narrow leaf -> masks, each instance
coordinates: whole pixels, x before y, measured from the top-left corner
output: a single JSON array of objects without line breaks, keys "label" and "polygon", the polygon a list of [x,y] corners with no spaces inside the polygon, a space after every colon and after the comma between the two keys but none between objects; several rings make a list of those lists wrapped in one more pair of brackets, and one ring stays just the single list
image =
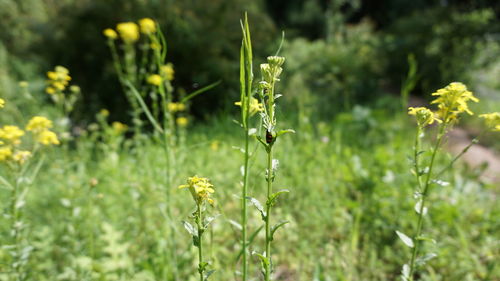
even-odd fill
[{"label": "narrow leaf", "polygon": [[402,240],[404,244],[411,248],[415,247],[414,246],[413,240],[409,237],[403,233],[398,231],[396,231],[396,233],[401,240]]},{"label": "narrow leaf", "polygon": [[274,233],[281,227],[289,223],[289,221],[285,220],[287,221],[282,221],[277,224],[271,228],[271,242],[274,238]]},{"label": "narrow leaf", "polygon": [[189,100],[194,97],[211,89],[215,87],[221,83],[221,80],[217,81],[193,92],[188,95],[181,100],[180,102],[183,103],[187,102]]}]

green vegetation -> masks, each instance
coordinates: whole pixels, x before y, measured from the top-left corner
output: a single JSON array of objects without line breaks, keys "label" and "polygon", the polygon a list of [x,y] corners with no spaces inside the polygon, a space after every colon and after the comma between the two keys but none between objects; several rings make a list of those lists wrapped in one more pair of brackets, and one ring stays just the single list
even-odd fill
[{"label": "green vegetation", "polygon": [[[500,136],[498,61],[490,59],[500,53],[500,43],[491,35],[498,30],[498,7],[483,1],[466,10],[464,4],[453,3],[446,7],[417,1],[408,7],[389,0],[390,12],[361,1],[249,1],[177,2],[166,0],[93,2],[70,0],[54,3],[45,0],[13,1],[1,1],[0,41],[0,198],[3,203],[0,224],[0,280],[77,280],[203,280],[311,280],[318,281],[341,280],[465,281],[500,279],[498,239],[499,225],[498,182],[487,182],[482,176],[486,166],[470,167],[460,160],[469,148],[479,142],[496,153]],[[461,127],[469,134],[472,143],[456,155],[446,150],[451,131]],[[416,95],[418,104],[431,100],[428,108],[414,105]],[[38,34],[32,26],[41,23]]]}]

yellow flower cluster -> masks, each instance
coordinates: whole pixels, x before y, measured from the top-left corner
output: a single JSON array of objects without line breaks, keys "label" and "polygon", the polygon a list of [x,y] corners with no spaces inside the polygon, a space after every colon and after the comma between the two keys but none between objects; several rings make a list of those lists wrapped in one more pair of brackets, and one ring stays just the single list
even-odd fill
[{"label": "yellow flower cluster", "polygon": [[[21,140],[19,139],[26,133],[18,127],[16,126],[10,125],[6,125],[2,128],[0,128],[0,139],[2,139],[10,143],[11,144],[16,145],[20,144]],[[3,144],[3,142],[0,143],[1,144]]]},{"label": "yellow flower cluster", "polygon": [[149,18],[144,18],[138,21],[139,25],[134,22],[125,22],[117,24],[116,31],[110,28],[105,29],[103,32],[104,36],[111,40],[116,40],[119,36],[126,44],[130,44],[134,43],[139,40],[140,36],[140,32],[148,35],[156,32],[157,27],[155,21]]},{"label": "yellow flower cluster", "polygon": [[152,74],[147,77],[147,82],[152,85],[156,86],[160,86],[162,82],[162,77],[160,75],[156,74]]},{"label": "yellow flower cluster", "polygon": [[496,131],[500,132],[500,113],[498,112],[492,112],[494,113],[483,114],[479,115],[480,118],[484,118],[489,129],[493,130],[491,131]]},{"label": "yellow flower cluster", "polygon": [[14,151],[15,147],[21,143],[21,137],[26,133],[18,127],[10,125],[6,125],[0,129],[0,162],[11,160],[11,159],[21,164],[32,154],[26,151]]},{"label": "yellow flower cluster", "polygon": [[5,104],[5,102],[1,97],[0,99],[0,108],[3,108]]},{"label": "yellow flower cluster", "polygon": [[470,111],[467,104],[469,101],[478,102],[479,100],[475,97],[474,97],[472,92],[468,91],[466,86],[462,83],[458,82],[453,82],[444,88],[440,89],[431,95],[438,97],[430,103],[438,105],[437,115],[443,122],[448,123],[456,121],[459,114],[465,112],[469,114],[469,115],[473,115],[472,111]]},{"label": "yellow flower cluster", "polygon": [[121,134],[127,131],[128,130],[128,126],[120,122],[115,121],[115,122],[112,123],[112,127],[115,133],[117,134]]},{"label": "yellow flower cluster", "polygon": [[426,126],[434,123],[434,121],[441,123],[442,121],[436,117],[436,114],[429,109],[425,107],[409,107],[408,110],[408,114],[411,115],[416,116],[417,122],[420,127],[424,127]]},{"label": "yellow flower cluster", "polygon": [[156,32],[156,24],[152,19],[148,18],[144,18],[140,20],[139,19],[139,24],[141,32],[145,34],[151,34],[155,32]]},{"label": "yellow flower cluster", "polygon": [[118,35],[115,30],[111,29],[112,28],[108,28],[104,30],[103,33],[106,37],[112,40],[113,40],[117,39]]},{"label": "yellow flower cluster", "polygon": [[35,116],[27,123],[26,130],[33,133],[36,141],[44,145],[56,145],[60,144],[56,134],[49,130],[52,126],[52,121],[44,117],[40,116]]},{"label": "yellow flower cluster", "polygon": [[[255,98],[252,97],[249,104],[249,110],[250,116],[252,116],[256,113],[258,112],[262,112],[264,109],[263,105]],[[239,102],[235,102],[236,107],[237,106],[241,106],[242,104],[240,100]]]},{"label": "yellow flower cluster", "polygon": [[185,127],[187,126],[189,122],[187,118],[185,117],[178,117],[176,120],[176,124],[180,127]]},{"label": "yellow flower cluster", "polygon": [[184,188],[188,188],[191,193],[193,198],[198,205],[203,203],[205,201],[212,205],[214,204],[214,200],[210,197],[215,191],[212,184],[210,183],[209,179],[196,176],[188,178],[187,184],[178,186],[180,189]]},{"label": "yellow flower cluster", "polygon": [[175,72],[172,63],[168,63],[160,67],[160,73],[166,80],[170,81],[174,80],[174,76]]},{"label": "yellow flower cluster", "polygon": [[55,71],[49,71],[47,72],[47,76],[49,80],[47,81],[49,85],[46,89],[46,93],[51,94],[59,93],[65,90],[65,89],[68,85],[70,80],[71,80],[71,76],[69,74],[69,70],[66,68],[62,66],[56,66],[54,70]]},{"label": "yellow flower cluster", "polygon": [[136,42],[139,38],[139,28],[137,24],[133,22],[123,22],[125,23],[121,23],[117,24],[116,30],[117,30],[120,36],[125,43],[132,43]]},{"label": "yellow flower cluster", "polygon": [[169,102],[167,106],[169,111],[173,113],[177,112],[184,111],[186,107],[185,108],[185,104],[181,103],[173,102]]}]

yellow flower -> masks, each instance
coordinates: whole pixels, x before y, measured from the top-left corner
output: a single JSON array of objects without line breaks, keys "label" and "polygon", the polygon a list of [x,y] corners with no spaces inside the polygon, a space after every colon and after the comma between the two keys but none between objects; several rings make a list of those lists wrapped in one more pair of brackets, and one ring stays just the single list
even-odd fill
[{"label": "yellow flower", "polygon": [[9,125],[7,125],[2,128],[0,128],[0,138],[9,141],[14,144],[19,144],[20,142],[20,138],[25,134],[24,131],[19,128],[20,127]]},{"label": "yellow flower", "polygon": [[46,93],[49,94],[54,94],[55,93],[55,89],[51,87],[47,87],[46,89]]},{"label": "yellow flower", "polygon": [[117,38],[118,36],[116,32],[114,32],[116,31],[110,28],[108,28],[104,30],[103,33],[106,37],[112,40],[118,39]]},{"label": "yellow flower", "polygon": [[500,131],[500,113],[498,112],[492,112],[494,113],[483,114],[479,115],[480,118],[484,118],[489,129],[490,129],[493,131]]},{"label": "yellow flower", "polygon": [[26,131],[38,132],[52,128],[53,124],[52,121],[42,116],[35,116],[30,120],[26,126]]},{"label": "yellow flower", "polygon": [[6,146],[2,147],[0,147],[0,161],[5,161],[9,159],[10,156],[11,158],[12,153],[12,149],[10,147]]},{"label": "yellow flower", "polygon": [[[249,110],[250,116],[252,116],[256,113],[258,112],[262,112],[264,109],[263,105],[255,98],[252,97],[249,104]],[[241,101],[237,102],[235,102],[235,105],[241,107]]]},{"label": "yellow flower", "polygon": [[213,186],[208,179],[202,177],[195,176],[188,178],[186,185],[181,185],[177,188],[183,189],[181,188],[189,188],[193,198],[197,204],[201,204],[206,201],[213,206],[214,202],[212,198],[210,198],[211,194],[215,192]]},{"label": "yellow flower", "polygon": [[136,42],[139,38],[139,29],[136,23],[132,22],[125,22],[123,23],[119,23],[116,28],[122,39],[125,43],[132,43]]},{"label": "yellow flower", "polygon": [[105,117],[108,117],[110,113],[107,109],[101,109],[99,112],[99,114]]},{"label": "yellow flower", "polygon": [[181,103],[177,103],[171,102],[167,105],[168,112],[169,111],[173,113],[186,110],[185,109],[185,104]]},{"label": "yellow flower", "polygon": [[408,110],[408,114],[411,115],[416,116],[417,122],[420,127],[424,127],[426,126],[434,123],[434,121],[441,123],[442,121],[436,117],[436,114],[427,108],[423,107],[419,107],[413,108],[415,107],[409,107]]},{"label": "yellow flower", "polygon": [[170,81],[174,80],[174,76],[175,72],[172,63],[167,63],[167,64],[160,67],[160,72],[163,77],[169,81]]},{"label": "yellow flower", "polygon": [[26,160],[30,158],[32,154],[31,153],[30,151],[25,151],[19,150],[21,151],[17,151],[13,154],[12,158],[14,161],[20,163],[18,164],[23,164]]},{"label": "yellow flower", "polygon": [[51,145],[51,144],[55,145],[59,145],[60,143],[58,139],[56,134],[53,132],[48,130],[44,130],[36,134],[36,141],[44,145]]},{"label": "yellow flower", "polygon": [[473,112],[469,110],[467,103],[469,101],[478,102],[479,100],[475,97],[474,97],[472,92],[468,91],[466,86],[462,83],[458,82],[453,82],[444,88],[440,89],[436,92],[431,95],[438,97],[430,103],[434,104],[438,104],[438,109],[437,113],[438,117],[446,123],[452,122],[456,120],[459,114],[465,112],[469,114],[469,115],[473,115]]},{"label": "yellow flower", "polygon": [[162,77],[160,75],[156,74],[153,74],[148,76],[147,81],[148,83],[159,87],[162,82]]},{"label": "yellow flower", "polygon": [[121,134],[127,131],[128,130],[128,126],[120,122],[113,122],[112,125],[113,130],[118,134]]},{"label": "yellow flower", "polygon": [[148,18],[144,18],[140,20],[139,19],[139,24],[141,32],[145,34],[150,34],[155,32],[156,30],[156,24],[152,19]]},{"label": "yellow flower", "polygon": [[51,80],[57,80],[58,78],[58,76],[56,72],[52,71],[48,71],[47,73],[47,77]]},{"label": "yellow flower", "polygon": [[176,120],[176,124],[181,127],[184,127],[188,125],[188,119],[185,117],[178,117]]},{"label": "yellow flower", "polygon": [[0,108],[3,108],[5,104],[5,99],[4,101],[1,97],[0,100]]}]

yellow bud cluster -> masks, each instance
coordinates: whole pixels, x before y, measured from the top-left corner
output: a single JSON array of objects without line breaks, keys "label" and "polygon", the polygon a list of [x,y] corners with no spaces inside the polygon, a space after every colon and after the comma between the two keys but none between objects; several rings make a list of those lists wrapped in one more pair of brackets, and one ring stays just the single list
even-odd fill
[{"label": "yellow bud cluster", "polygon": [[160,86],[163,80],[161,76],[157,74],[152,74],[147,77],[147,82],[152,85],[156,86]]},{"label": "yellow bud cluster", "polygon": [[175,78],[174,77],[175,72],[172,63],[168,63],[160,67],[160,73],[166,80],[171,81]]},{"label": "yellow bud cluster", "polygon": [[181,112],[179,111],[184,111],[186,107],[185,108],[185,104],[181,103],[173,102],[169,102],[167,106],[168,111],[173,112],[171,113]]},{"label": "yellow bud cluster", "polygon": [[139,32],[139,28],[137,24],[133,22],[125,22],[117,24],[116,29],[121,38],[124,42],[128,44],[136,42],[138,40],[140,36]]},{"label": "yellow bud cluster", "polygon": [[187,184],[178,186],[179,189],[185,188],[189,189],[193,198],[198,205],[202,204],[205,201],[212,205],[214,204],[214,200],[210,197],[215,191],[212,184],[210,183],[209,179],[196,176],[188,178]]},{"label": "yellow bud cluster", "polygon": [[479,117],[485,119],[486,124],[489,130],[500,132],[500,113],[498,112],[492,112],[494,113],[483,114],[479,115]]},{"label": "yellow bud cluster", "polygon": [[70,80],[72,79],[70,75],[69,74],[69,70],[66,68],[62,66],[56,66],[54,70],[53,71],[49,71],[47,72],[47,76],[49,80],[47,81],[48,85],[46,89],[46,93],[49,94],[61,93],[65,90],[68,85]]},{"label": "yellow bud cluster", "polygon": [[56,145],[60,144],[56,134],[49,130],[52,126],[52,121],[44,117],[40,116],[35,116],[27,123],[26,130],[33,133],[37,142],[46,145]]},{"label": "yellow bud cluster", "polygon": [[429,109],[425,107],[409,107],[408,110],[408,114],[416,117],[417,122],[420,127],[424,127],[426,126],[434,123],[434,121],[441,123],[442,121],[436,117],[436,114]]}]

